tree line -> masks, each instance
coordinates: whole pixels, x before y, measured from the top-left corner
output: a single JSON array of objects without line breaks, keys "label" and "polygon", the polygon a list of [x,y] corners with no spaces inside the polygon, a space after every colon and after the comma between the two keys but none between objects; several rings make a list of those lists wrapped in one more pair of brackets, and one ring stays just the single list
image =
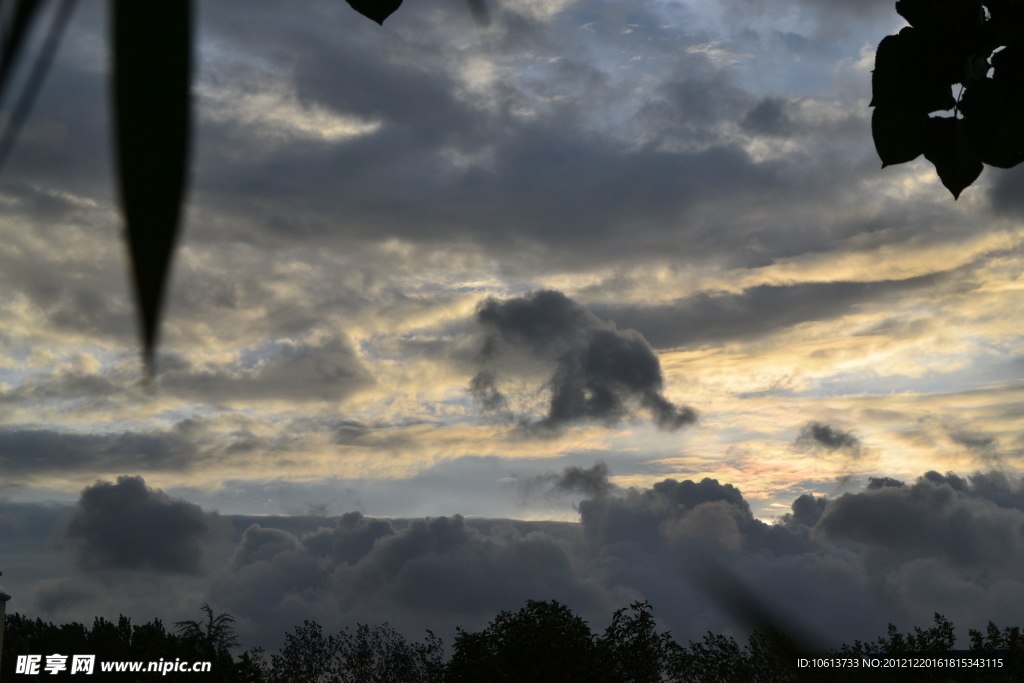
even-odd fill
[{"label": "tree line", "polygon": [[[1019,627],[1001,628],[990,622],[985,631],[969,630],[970,650],[955,651],[954,625],[936,613],[933,626],[903,634],[891,623],[886,634],[868,642],[857,641],[816,657],[949,658],[1001,661],[1003,666],[961,668],[835,669],[797,668],[797,654],[784,635],[769,628],[754,632],[742,646],[735,638],[709,632],[702,640],[682,646],[667,632],[658,630],[650,603],[644,601],[616,611],[604,632],[594,633],[585,620],[557,601],[528,601],[518,612],[502,611],[480,632],[457,629],[450,658],[441,639],[428,630],[423,641],[411,642],[388,625],[360,625],[327,635],[319,624],[308,620],[286,633],[283,645],[275,655],[256,647],[232,656],[239,644],[230,614],[218,614],[203,604],[204,620],[178,622],[169,630],[159,618],[137,626],[122,614],[116,623],[97,616],[90,629],[77,622],[59,625],[15,613],[7,616],[0,678],[6,681],[29,679],[16,671],[18,655],[91,654],[102,661],[211,661],[213,669],[207,674],[171,671],[160,678],[167,681],[223,681],[229,683],[662,683],[779,683],[791,681],[1018,681],[1024,676],[1024,635]],[[130,683],[153,680],[154,672],[116,673],[116,680]],[[48,680],[78,680],[78,675],[65,670],[54,673],[39,671]]]}]

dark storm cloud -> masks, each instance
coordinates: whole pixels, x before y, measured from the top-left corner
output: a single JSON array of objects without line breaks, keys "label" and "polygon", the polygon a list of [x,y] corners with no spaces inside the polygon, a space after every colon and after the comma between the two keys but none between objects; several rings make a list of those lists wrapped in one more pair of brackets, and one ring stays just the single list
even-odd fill
[{"label": "dark storm cloud", "polygon": [[1003,508],[1013,508],[1024,512],[1024,479],[1009,477],[1004,472],[994,471],[976,473],[970,476],[970,493],[983,499],[989,500]]},{"label": "dark storm cloud", "polygon": [[842,451],[848,455],[855,457],[861,454],[862,446],[860,440],[851,432],[843,430],[821,422],[811,422],[802,427],[795,443],[800,445],[809,446],[816,449],[824,450],[830,453],[838,451]]},{"label": "dark storm cloud", "polygon": [[994,476],[981,476],[982,486],[976,487],[968,480],[951,473],[945,475],[929,471],[908,487],[884,486],[853,494],[845,494],[830,502],[814,532],[821,538],[836,543],[858,543],[869,551],[897,558],[927,557],[938,558],[956,568],[995,572],[1001,575],[1017,575],[1024,556],[1024,514],[1018,509],[1002,506],[990,497]]},{"label": "dark storm cloud", "polygon": [[666,305],[650,306],[596,305],[591,308],[598,316],[639,331],[655,348],[669,348],[753,337],[808,321],[825,320],[843,316],[859,304],[878,301],[938,284],[946,278],[943,273],[898,280],[871,282],[848,282],[808,283],[784,286],[760,285],[748,288],[738,294],[702,292]]},{"label": "dark storm cloud", "polygon": [[810,494],[805,494],[798,497],[791,505],[792,512],[783,516],[783,522],[790,525],[798,525],[809,528],[815,526],[826,508],[828,500],[824,497],[816,497]]},{"label": "dark storm cloud", "polygon": [[335,526],[297,536],[288,532],[254,525],[245,532],[230,569],[216,581],[211,591],[239,617],[265,623],[320,611],[326,624],[358,620],[379,622],[383,613],[400,628],[453,628],[456,624],[482,625],[497,611],[540,595],[583,606],[604,605],[601,588],[576,572],[570,555],[560,541],[542,531],[519,530],[514,522],[497,522],[485,533],[471,526],[460,516],[413,520],[397,531],[389,521],[366,518],[356,512],[339,518]]},{"label": "dark storm cloud", "polygon": [[[751,577],[733,576],[733,569],[722,569],[719,576],[684,581],[680,579],[726,558],[788,556],[797,562],[817,548],[807,537],[813,520],[800,502],[794,505],[795,522],[770,526],[754,519],[739,489],[707,478],[701,482],[666,480],[648,489],[619,490],[608,485],[608,469],[602,463],[590,468],[568,467],[549,483],[587,496],[579,503],[582,525],[478,520],[472,525],[459,516],[401,522],[375,521],[353,512],[314,532],[301,533],[253,525],[245,531],[229,570],[216,580],[210,594],[243,620],[261,625],[318,613],[324,624],[348,623],[381,614],[408,631],[428,627],[439,633],[458,624],[471,628],[488,620],[496,610],[515,608],[525,599],[558,599],[591,620],[606,620],[611,604],[645,595],[661,605],[659,614],[677,635],[699,635],[699,625],[721,624],[721,607],[705,594],[710,585],[760,595],[771,586],[750,590]],[[587,542],[581,543],[579,525]]]},{"label": "dark storm cloud", "polygon": [[356,355],[347,339],[333,338],[319,344],[301,343],[279,343],[245,355],[238,363],[210,368],[194,366],[183,358],[167,357],[160,365],[165,368],[158,378],[161,387],[176,395],[208,401],[251,400],[329,401],[342,399],[372,384],[372,376]]},{"label": "dark storm cloud", "polygon": [[501,396],[495,385],[500,373],[516,373],[505,361],[523,353],[528,361],[554,367],[547,381],[551,393],[548,415],[537,426],[556,429],[580,421],[616,422],[632,415],[638,406],[649,411],[659,428],[673,430],[696,421],[696,413],[688,407],[676,407],[662,394],[664,383],[659,361],[642,336],[634,330],[622,329],[599,318],[582,306],[557,291],[539,291],[527,296],[503,301],[489,299],[477,310],[477,319],[487,332],[479,362],[484,366],[472,381],[471,387],[485,386],[491,392],[482,396],[493,405]]},{"label": "dark storm cloud", "polygon": [[[445,637],[457,626],[479,629],[501,609],[518,609],[526,599],[558,599],[594,623],[606,623],[612,610],[639,598],[652,601],[661,622],[683,641],[707,630],[745,633],[760,609],[783,616],[791,609],[830,645],[878,636],[891,621],[903,628],[924,624],[939,610],[963,628],[983,627],[990,617],[1001,623],[1021,621],[1007,596],[1024,595],[1022,482],[995,472],[965,476],[929,472],[907,487],[875,486],[833,499],[804,495],[793,501],[791,511],[772,525],[756,520],[739,489],[716,481],[663,480],[648,488],[609,488],[607,468],[600,464],[589,468],[569,467],[547,481],[579,496],[580,524],[538,523],[453,517],[404,520],[374,519],[355,512],[338,517],[234,517],[224,522],[235,529],[234,555],[223,552],[213,582],[180,572],[162,548],[173,547],[182,557],[195,558],[213,520],[196,508],[146,488],[140,479],[125,478],[86,489],[65,535],[79,547],[90,546],[89,566],[131,568],[139,586],[153,580],[187,582],[174,585],[238,617],[246,642],[274,647],[287,627],[314,618],[327,629],[386,620],[414,638],[428,627]],[[36,599],[60,611],[64,599],[91,609],[107,600],[123,611],[127,597],[103,597],[110,589],[97,580],[80,586],[55,578],[38,590]]]},{"label": "dark storm cloud", "polygon": [[[403,127],[385,128],[332,154],[329,145],[302,151],[290,148],[273,153],[272,170],[256,162],[236,170],[226,163],[220,172],[228,176],[217,194],[232,212],[242,211],[273,240],[334,241],[340,239],[377,239],[383,234],[426,245],[467,240],[508,261],[517,262],[525,252],[545,263],[578,266],[619,259],[624,253],[634,255],[714,253],[725,257],[731,253],[720,233],[703,230],[685,220],[689,212],[728,196],[738,204],[769,193],[796,201],[797,187],[782,175],[783,166],[775,162],[754,163],[742,149],[724,144],[690,152],[669,152],[648,148],[634,149],[614,140],[580,133],[573,124],[556,121],[514,122],[496,139],[452,143],[464,134],[455,130],[436,140],[434,131],[423,131],[428,140],[408,139]],[[453,147],[467,157],[488,156],[487,164],[454,170],[446,158]],[[237,175],[251,174],[259,191],[233,194]],[[544,244],[546,251],[522,250],[523,244]],[[409,149],[409,144],[434,143],[425,150]],[[347,181],[339,186],[332,180],[341,177]],[[422,112],[421,102],[409,109]]]},{"label": "dark storm cloud", "polygon": [[63,537],[75,546],[80,566],[86,570],[141,570],[163,573],[197,574],[202,572],[202,557],[201,542],[210,528],[207,516],[200,507],[183,500],[173,499],[162,491],[149,488],[141,477],[120,476],[116,483],[102,481],[83,490],[77,506],[63,533]]},{"label": "dark storm cloud", "polygon": [[667,535],[714,538],[727,543],[738,543],[744,530],[751,525],[760,524],[753,516],[740,491],[730,484],[721,485],[717,480],[706,478],[699,482],[666,479],[645,490],[630,489],[621,496],[584,499],[579,504],[581,523],[590,542],[596,547],[626,542],[650,550],[663,544]]},{"label": "dark storm cloud", "polygon": [[46,429],[0,428],[0,472],[12,477],[42,472],[89,472],[131,469],[160,470],[186,470],[204,457],[193,437],[195,422],[186,420],[169,429],[142,432],[82,433]]}]

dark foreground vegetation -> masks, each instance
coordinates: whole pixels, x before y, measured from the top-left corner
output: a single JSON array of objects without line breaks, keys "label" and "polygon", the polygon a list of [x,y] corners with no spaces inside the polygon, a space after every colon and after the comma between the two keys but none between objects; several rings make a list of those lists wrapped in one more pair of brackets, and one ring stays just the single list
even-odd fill
[{"label": "dark foreground vegetation", "polygon": [[[386,624],[374,627],[362,625],[326,636],[319,624],[307,621],[286,634],[284,646],[274,655],[257,647],[232,657],[230,650],[239,646],[231,615],[217,614],[204,604],[202,620],[178,622],[169,631],[159,619],[138,626],[122,615],[116,624],[98,616],[90,629],[79,623],[57,625],[15,613],[7,616],[2,662],[2,680],[81,680],[83,672],[43,670],[48,655],[95,654],[97,664],[90,680],[143,681],[214,681],[264,683],[653,683],[664,681],[692,683],[769,683],[788,681],[1024,681],[1021,657],[1024,638],[1019,627],[999,628],[991,622],[985,632],[970,630],[970,651],[955,650],[954,625],[936,613],[934,626],[904,634],[891,625],[886,634],[869,643],[856,642],[827,654],[799,654],[792,642],[770,629],[754,633],[744,645],[729,637],[708,633],[701,641],[679,646],[668,632],[658,632],[649,602],[638,602],[616,612],[604,632],[596,633],[567,607],[554,601],[530,601],[517,612],[500,612],[482,632],[457,631],[450,658],[440,638],[428,631],[423,641],[411,643]],[[211,661],[211,672],[102,672],[102,661],[169,662]],[[37,675],[16,673],[18,655],[43,655]],[[796,667],[798,657],[803,657],[828,668]],[[931,666],[884,668],[885,664],[905,664],[914,661]],[[838,660],[859,663],[855,669],[835,668]],[[950,667],[949,662],[973,662],[971,667]],[[865,667],[865,660],[876,659],[879,668]]]}]

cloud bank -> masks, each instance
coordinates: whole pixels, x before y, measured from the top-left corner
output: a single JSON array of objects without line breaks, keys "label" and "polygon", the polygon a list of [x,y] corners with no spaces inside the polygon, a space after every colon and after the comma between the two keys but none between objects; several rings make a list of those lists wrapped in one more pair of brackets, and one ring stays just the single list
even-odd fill
[{"label": "cloud bank", "polygon": [[[1020,623],[1017,597],[1024,595],[1024,481],[994,471],[968,476],[928,472],[910,484],[878,476],[861,489],[834,497],[800,495],[788,512],[769,524],[754,517],[740,489],[707,477],[699,481],[666,479],[648,488],[614,486],[602,462],[590,468],[571,467],[547,478],[554,490],[580,493],[578,523],[469,519],[458,516],[385,520],[353,512],[336,517],[212,517],[199,508],[147,487],[141,478],[128,477],[87,487],[62,532],[79,560],[77,581],[42,582],[33,599],[45,611],[70,614],[53,596],[76,585],[76,610],[130,609],[132,594],[121,587],[173,580],[181,595],[200,598],[237,617],[246,642],[274,645],[288,626],[312,618],[329,628],[385,621],[414,636],[429,628],[444,636],[459,626],[479,629],[501,609],[514,609],[528,599],[558,599],[588,619],[600,620],[635,598],[651,600],[659,620],[680,639],[697,638],[707,630],[743,635],[751,629],[749,601],[771,617],[816,634],[827,647],[880,634],[891,621],[904,628],[928,623],[933,611],[942,612],[965,632],[993,620],[1004,625]],[[225,536],[214,528],[226,522],[237,530]],[[112,570],[124,577],[118,584],[102,579]],[[181,615],[196,609],[178,598]],[[200,554],[213,558],[201,574]]]}]

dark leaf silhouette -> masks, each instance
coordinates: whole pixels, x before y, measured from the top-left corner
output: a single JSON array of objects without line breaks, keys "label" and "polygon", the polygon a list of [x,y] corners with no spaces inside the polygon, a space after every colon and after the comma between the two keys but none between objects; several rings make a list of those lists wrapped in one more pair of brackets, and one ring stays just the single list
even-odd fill
[{"label": "dark leaf silhouette", "polygon": [[137,299],[140,307],[145,358],[151,370],[164,293],[184,198],[189,147],[192,9],[190,0],[163,0],[157,3],[142,3],[132,0],[116,0],[113,4],[114,114],[119,183]]},{"label": "dark leaf silhouette", "polygon": [[983,166],[978,153],[967,138],[965,121],[959,119],[949,118],[929,118],[924,154],[926,158],[934,164],[940,179],[945,187],[957,198],[965,188],[973,183],[981,174]]},{"label": "dark leaf silhouette", "polygon": [[[978,82],[964,92],[959,108],[968,124],[967,133],[970,141],[978,151],[982,163],[1001,168],[1010,168],[1024,161],[1024,95],[1018,83],[1002,75],[1001,67],[995,67],[996,77]],[[996,58],[1009,50],[1004,50],[993,57],[993,63],[997,62]]]},{"label": "dark leaf silhouette", "polygon": [[897,106],[910,111],[926,113],[951,109],[955,104],[950,88],[950,83],[936,67],[937,60],[943,56],[917,29],[906,27],[896,35],[888,36],[882,40],[876,53],[875,68],[872,75],[873,96],[871,106]]},{"label": "dark leaf silhouette", "polygon": [[347,0],[348,4],[354,9],[361,14],[381,25],[389,16],[401,6],[403,0]]},{"label": "dark leaf silhouette", "polygon": [[[1014,0],[898,0],[895,10],[912,25],[884,38],[879,45],[872,80],[872,135],[883,167],[913,160],[922,152],[935,166],[940,180],[955,198],[978,178],[985,164],[1008,169],[1024,161],[1024,5]],[[932,119],[926,115],[943,110],[950,115]],[[962,85],[957,99],[952,96],[952,86]]]},{"label": "dark leaf silhouette", "polygon": [[908,162],[920,156],[925,151],[925,137],[923,121],[927,119],[926,114],[916,112],[897,106],[880,106],[875,108],[872,117],[872,133],[877,152],[883,163],[883,168],[889,165]]}]

